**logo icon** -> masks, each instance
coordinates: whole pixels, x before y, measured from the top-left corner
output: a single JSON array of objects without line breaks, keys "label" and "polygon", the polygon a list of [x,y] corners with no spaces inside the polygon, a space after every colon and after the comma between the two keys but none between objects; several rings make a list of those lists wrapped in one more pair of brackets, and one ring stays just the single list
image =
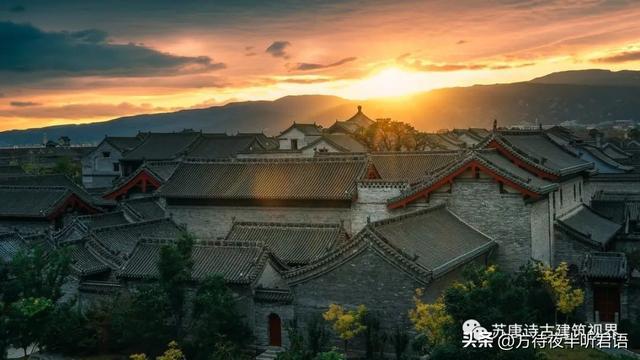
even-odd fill
[{"label": "logo icon", "polygon": [[464,346],[462,347],[478,347],[482,348],[487,347],[492,347],[493,340],[493,336],[491,332],[482,327],[478,321],[474,319],[469,319],[463,323],[462,328],[463,333],[463,337],[462,341]]}]

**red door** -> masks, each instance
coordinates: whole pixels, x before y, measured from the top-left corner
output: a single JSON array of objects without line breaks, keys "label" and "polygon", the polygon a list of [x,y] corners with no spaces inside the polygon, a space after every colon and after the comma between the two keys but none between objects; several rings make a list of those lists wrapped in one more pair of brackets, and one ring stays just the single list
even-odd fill
[{"label": "red door", "polygon": [[620,313],[620,294],[618,286],[597,285],[593,287],[594,295],[594,311],[599,311],[599,320],[602,322],[615,322],[615,313]]},{"label": "red door", "polygon": [[276,346],[280,347],[282,345],[281,336],[281,321],[280,317],[276,314],[270,314],[268,319],[269,323],[269,346]]}]

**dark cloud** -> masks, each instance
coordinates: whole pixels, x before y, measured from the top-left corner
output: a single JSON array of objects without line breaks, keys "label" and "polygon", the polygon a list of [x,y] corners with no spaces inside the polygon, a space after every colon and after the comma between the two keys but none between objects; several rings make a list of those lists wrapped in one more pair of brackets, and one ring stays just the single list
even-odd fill
[{"label": "dark cloud", "polygon": [[340,60],[336,62],[328,64],[306,63],[297,63],[289,67],[289,71],[308,71],[325,69],[339,66],[356,60],[356,57],[348,57]]},{"label": "dark cloud", "polygon": [[419,59],[410,59],[411,54],[407,53],[396,58],[396,62],[404,67],[419,71],[430,72],[448,72],[466,70],[500,70],[525,67],[535,65],[533,62],[513,64],[469,63],[433,63]]},{"label": "dark cloud", "polygon": [[138,113],[160,112],[174,110],[173,108],[155,107],[149,104],[143,104],[137,105],[125,102],[117,104],[89,103],[90,104],[73,104],[61,106],[41,106],[21,107],[10,109],[0,109],[0,117],[17,117],[40,118],[53,118],[74,120],[75,119],[83,119],[95,117],[113,117]]},{"label": "dark cloud", "polygon": [[8,22],[0,22],[0,64],[0,71],[38,79],[61,76],[95,75],[140,76],[194,73],[224,68],[225,64],[213,62],[211,58],[204,56],[196,57],[178,56],[157,51],[147,47],[131,43],[127,44],[116,44],[109,41],[107,33],[94,29],[72,32],[45,32],[31,25]]},{"label": "dark cloud", "polygon": [[37,106],[41,105],[40,103],[29,101],[13,101],[9,103],[11,104],[10,105],[14,107],[24,107]]},{"label": "dark cloud", "polygon": [[282,58],[287,59],[289,58],[289,54],[285,50],[292,45],[289,41],[275,41],[264,51],[270,54],[274,57]]},{"label": "dark cloud", "polygon": [[244,55],[247,56],[253,56],[257,55],[257,54],[254,49],[255,49],[254,46],[246,46]]},{"label": "dark cloud", "polygon": [[9,8],[9,10],[10,12],[17,13],[25,12],[26,10],[26,8],[22,5],[16,5]]},{"label": "dark cloud", "polygon": [[459,40],[455,43],[458,45],[461,45],[466,43],[469,41],[465,40]]},{"label": "dark cloud", "polygon": [[595,59],[594,62],[605,63],[620,63],[634,61],[640,61],[640,50],[635,51],[628,51],[600,58]]}]

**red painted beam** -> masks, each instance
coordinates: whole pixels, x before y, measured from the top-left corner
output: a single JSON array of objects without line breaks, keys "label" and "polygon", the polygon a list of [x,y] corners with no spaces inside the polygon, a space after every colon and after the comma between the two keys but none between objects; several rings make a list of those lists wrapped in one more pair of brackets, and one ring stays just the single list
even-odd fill
[{"label": "red painted beam", "polygon": [[142,191],[146,192],[148,186],[152,186],[157,189],[161,186],[161,182],[153,176],[145,171],[141,171],[141,172],[131,179],[119,187],[115,189],[111,192],[102,197],[109,200],[115,200],[122,196],[126,195],[130,190],[137,186],[141,187]]}]

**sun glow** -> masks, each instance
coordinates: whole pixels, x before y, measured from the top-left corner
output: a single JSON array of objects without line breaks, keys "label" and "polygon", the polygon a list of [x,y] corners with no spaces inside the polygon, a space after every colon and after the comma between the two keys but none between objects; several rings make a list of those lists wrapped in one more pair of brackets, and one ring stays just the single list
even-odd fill
[{"label": "sun glow", "polygon": [[430,90],[436,87],[433,77],[426,73],[410,72],[395,67],[391,67],[383,70],[369,77],[355,83],[346,90],[347,93],[352,94],[352,97],[359,98],[394,97],[407,95],[418,92]]}]

